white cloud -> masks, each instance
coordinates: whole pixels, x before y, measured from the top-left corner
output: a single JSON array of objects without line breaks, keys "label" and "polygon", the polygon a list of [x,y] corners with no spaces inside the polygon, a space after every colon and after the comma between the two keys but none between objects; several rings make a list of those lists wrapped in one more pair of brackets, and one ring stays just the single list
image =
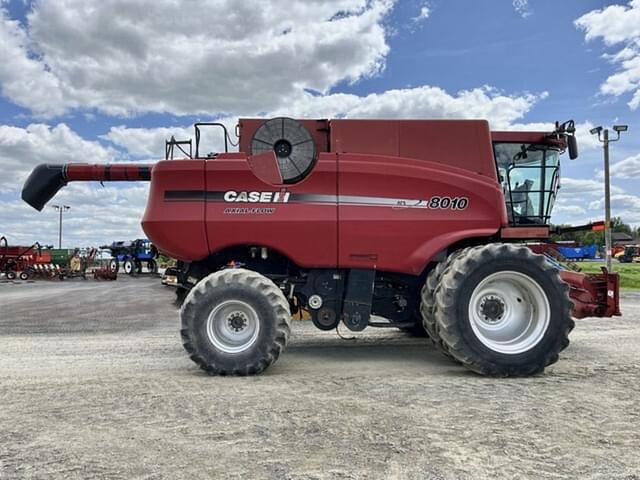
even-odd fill
[{"label": "white cloud", "polygon": [[[621,193],[616,194],[611,194],[611,200],[612,208],[618,207],[620,209],[640,209],[640,197],[633,195]],[[600,210],[604,209],[604,198],[591,202],[588,208],[596,210]]]},{"label": "white cloud", "polygon": [[169,127],[147,128],[131,128],[124,125],[109,128],[109,132],[101,137],[126,150],[128,154],[134,157],[143,157],[157,159],[164,158],[165,141],[174,136],[176,140],[190,140],[193,136],[193,127]]},{"label": "white cloud", "polygon": [[[554,208],[552,222],[556,224],[566,223],[576,225],[604,219],[604,185],[602,180],[580,179],[567,177],[561,179],[561,187]],[[617,185],[611,185],[611,201],[612,215],[621,217],[626,222],[635,226],[640,224],[640,196],[629,192]]]},{"label": "white cloud", "polygon": [[53,163],[76,162],[101,163],[113,160],[115,151],[104,147],[97,142],[85,140],[65,124],[61,123],[54,127],[44,124],[32,124],[24,128],[0,125],[0,170],[2,174],[0,178],[0,192],[13,190],[24,181],[34,166],[41,163]]},{"label": "white cloud", "polygon": [[274,111],[273,115],[285,114],[296,117],[321,118],[350,117],[349,118],[471,118],[488,119],[494,129],[505,128],[515,121],[521,118],[532,108],[535,103],[547,96],[546,92],[538,94],[525,94],[518,96],[506,95],[490,87],[485,87],[461,91],[456,94],[450,94],[439,87],[424,86],[413,88],[388,90],[382,93],[374,93],[364,96],[339,93],[323,96],[305,94],[293,105]]},{"label": "white cloud", "polygon": [[582,151],[592,150],[597,148],[601,148],[602,144],[599,142],[598,137],[591,134],[590,130],[594,128],[594,124],[588,121],[576,125],[576,136],[579,149]]},{"label": "white cloud", "polygon": [[[34,166],[41,163],[63,163],[72,162],[101,163],[117,161],[117,152],[96,142],[84,139],[62,122],[54,127],[44,124],[32,124],[24,128],[0,125],[0,235],[7,235],[11,243],[31,243],[35,241],[50,244],[57,243],[57,214],[49,207],[40,212],[36,211],[20,199],[22,184]],[[105,187],[89,183],[72,183],[58,193],[55,200],[73,207],[65,215],[65,235],[71,245],[96,244],[117,239],[128,239],[137,238],[141,236],[140,220],[146,201],[148,185],[144,183],[109,184]]]},{"label": "white cloud", "polygon": [[78,105],[71,98],[67,98],[66,89],[59,79],[50,71],[46,69],[42,61],[29,52],[31,40],[18,22],[9,18],[5,8],[0,3],[0,68],[0,82],[2,94],[18,105],[29,108],[33,108],[39,112],[46,112],[52,114],[62,113],[65,108],[72,108]]},{"label": "white cloud", "polygon": [[418,13],[415,17],[412,17],[412,20],[416,23],[420,23],[429,18],[429,17],[431,13],[431,9],[428,3],[423,3],[425,4],[422,4]]},{"label": "white cloud", "polygon": [[512,3],[513,7],[518,15],[519,15],[523,18],[527,18],[533,14],[531,10],[529,5],[528,0],[513,0]]},{"label": "white cloud", "polygon": [[[573,199],[573,200],[586,197],[590,198],[603,196],[604,192],[604,182],[590,179],[580,179],[565,177],[560,180],[561,185],[560,194],[564,197]],[[621,194],[625,192],[622,188],[612,185],[611,188],[611,192]]]},{"label": "white cloud", "polygon": [[583,215],[587,213],[586,209],[580,206],[574,205],[568,205],[561,203],[555,204],[553,212],[555,216],[556,215],[561,214],[561,215],[572,216]]},{"label": "white cloud", "polygon": [[[54,163],[77,162],[100,163],[117,161],[117,152],[98,143],[84,139],[63,123],[53,126],[33,123],[25,128],[4,125],[0,126],[0,222],[0,234],[7,235],[12,242],[32,242],[37,240],[44,243],[54,243],[57,230],[57,215],[47,207],[43,212],[37,212],[19,199],[22,184],[34,166],[41,163]],[[104,188],[92,184],[74,183],[57,194],[56,200],[72,206],[72,210],[65,217],[65,238],[77,245],[123,239],[137,238],[141,235],[140,220],[146,200],[147,185],[142,183],[114,185],[109,184]]]},{"label": "white cloud", "polygon": [[612,164],[610,168],[610,174],[616,178],[631,179],[640,179],[640,154],[629,157],[621,161]]},{"label": "white cloud", "polygon": [[[144,236],[140,226],[140,220],[146,201],[148,185],[143,183],[121,185],[107,184],[104,188],[82,183],[72,183],[56,196],[56,201],[72,206],[64,215],[63,228],[63,247],[80,246],[97,246],[117,240],[128,240]],[[30,244],[38,240],[41,244],[52,244],[57,246],[58,224],[58,213],[47,206],[41,213],[19,200],[0,201],[0,235],[6,235],[11,244]]]},{"label": "white cloud", "polygon": [[602,9],[598,9],[588,12],[579,18],[574,22],[577,26],[585,31],[585,36],[587,40],[592,40],[602,36],[605,43],[610,46],[619,43],[624,42],[631,38],[640,36],[640,1],[636,0],[632,0],[626,6],[622,5],[612,5]]},{"label": "white cloud", "polygon": [[587,41],[601,38],[607,47],[623,44],[623,48],[612,55],[606,54],[605,58],[614,64],[618,65],[618,71],[607,78],[600,88],[602,94],[618,96],[628,93],[633,93],[628,105],[632,110],[640,107],[640,0],[632,0],[626,5],[612,5],[602,9],[590,11],[576,20],[575,25],[585,32],[585,37]]},{"label": "white cloud", "polygon": [[[137,128],[121,125],[110,128],[108,133],[99,137],[126,150],[128,156],[135,158],[141,158],[157,160],[165,157],[165,141],[173,137],[177,140],[192,140],[192,152],[195,156],[196,145],[195,140],[195,130],[193,125],[184,126],[146,128]],[[200,153],[217,152],[224,152],[224,133],[222,129],[216,126],[200,126]],[[228,151],[238,151],[234,146],[238,140],[235,135],[235,128],[238,122],[238,117],[226,117],[216,119],[215,122],[226,126],[228,137]],[[175,146],[174,151],[174,158],[180,158],[184,156]],[[189,151],[189,146],[182,146],[185,151]]]},{"label": "white cloud", "polygon": [[124,115],[142,112],[168,112],[176,114],[191,114],[219,112],[254,113],[269,111],[292,103],[305,88],[325,93],[340,81],[354,81],[375,74],[384,68],[388,48],[383,22],[393,3],[389,0],[349,0],[270,2],[263,0],[244,2],[229,0],[204,0],[188,7],[171,0],[146,0],[134,2],[87,2],[83,0],[41,0],[32,4],[25,28],[11,18],[3,7],[0,19],[0,81],[4,96],[40,115],[55,115],[74,108],[94,108],[111,115]]}]

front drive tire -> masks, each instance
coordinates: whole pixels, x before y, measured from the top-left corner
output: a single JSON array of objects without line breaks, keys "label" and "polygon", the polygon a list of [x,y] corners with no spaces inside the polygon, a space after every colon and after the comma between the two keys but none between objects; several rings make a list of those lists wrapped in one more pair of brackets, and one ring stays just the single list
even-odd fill
[{"label": "front drive tire", "polygon": [[227,269],[211,274],[204,278],[189,292],[181,308],[181,334],[184,347],[193,361],[211,375],[248,375],[260,373],[275,362],[286,346],[290,335],[291,316],[288,303],[282,292],[272,281],[258,273],[243,269]]},{"label": "front drive tire", "polygon": [[572,306],[568,294],[568,285],[561,280],[556,269],[541,255],[533,254],[527,247],[507,244],[491,244],[470,249],[465,255],[455,259],[442,277],[435,294],[435,315],[439,334],[448,352],[465,366],[476,373],[492,376],[525,376],[539,373],[558,360],[559,354],[569,344],[568,335],[575,325],[571,317]]}]

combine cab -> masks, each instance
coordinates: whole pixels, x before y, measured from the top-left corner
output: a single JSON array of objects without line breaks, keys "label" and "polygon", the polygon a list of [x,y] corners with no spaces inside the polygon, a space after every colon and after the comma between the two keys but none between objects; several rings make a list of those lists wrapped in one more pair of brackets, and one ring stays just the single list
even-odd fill
[{"label": "combine cab", "polygon": [[[560,156],[578,157],[573,121],[560,124],[551,132],[491,132],[485,120],[298,120],[279,118],[239,120],[239,153],[200,154],[200,128],[222,128],[226,146],[228,133],[221,124],[196,124],[195,155],[191,152],[192,141],[167,141],[166,159],[153,165],[41,165],[34,170],[24,187],[22,199],[39,210],[67,181],[151,181],[150,195],[142,222],[143,229],[157,247],[179,261],[178,283],[184,300],[181,311],[183,344],[191,359],[210,374],[257,374],[274,363],[288,342],[291,314],[305,308],[318,328],[330,331],[341,324],[356,332],[369,327],[390,327],[429,337],[441,352],[477,373],[495,376],[518,376],[538,373],[557,360],[574,325],[572,316],[617,314],[617,276],[606,273],[594,280],[577,273],[564,274],[543,256],[532,253],[522,242],[550,238],[549,220],[559,187]],[[173,160],[176,149],[185,154],[185,159]]]}]

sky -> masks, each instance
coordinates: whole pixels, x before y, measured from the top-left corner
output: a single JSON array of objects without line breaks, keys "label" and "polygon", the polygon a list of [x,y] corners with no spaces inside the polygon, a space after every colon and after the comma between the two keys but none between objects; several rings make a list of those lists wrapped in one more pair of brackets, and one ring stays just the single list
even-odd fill
[{"label": "sky", "polygon": [[[637,227],[640,221],[640,0],[610,2],[585,0],[261,0],[203,0],[191,3],[168,0],[0,0],[0,233],[15,243],[57,244],[57,213],[49,206],[39,213],[19,200],[22,183],[38,163],[155,161],[164,157],[165,138],[191,138],[193,122],[218,120],[232,127],[240,116],[319,118],[485,118],[493,129],[548,130],[554,121],[576,120],[580,157],[574,161],[562,156],[562,185],[551,222],[578,224],[603,218],[602,147],[589,130],[595,126],[630,125],[618,143],[611,143],[612,213]],[[63,246],[85,246],[143,237],[139,224],[145,206],[148,184],[142,183],[96,185],[78,182],[61,191],[52,202],[72,206],[65,214]],[[221,138],[204,137],[207,150],[219,150]]]}]

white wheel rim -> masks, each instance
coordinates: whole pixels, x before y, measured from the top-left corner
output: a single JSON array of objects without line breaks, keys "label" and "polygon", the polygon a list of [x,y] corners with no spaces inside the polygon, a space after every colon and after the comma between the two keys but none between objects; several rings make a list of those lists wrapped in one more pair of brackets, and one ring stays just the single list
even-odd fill
[{"label": "white wheel rim", "polygon": [[251,347],[257,339],[260,329],[260,323],[256,312],[248,303],[238,300],[228,300],[216,306],[211,312],[207,320],[207,331],[208,337],[211,342],[217,349],[226,353],[239,353],[244,351]]},{"label": "white wheel rim", "polygon": [[550,307],[548,299],[542,287],[530,277],[522,273],[514,271],[501,271],[489,275],[477,285],[471,295],[468,311],[471,328],[482,344],[494,351],[505,354],[518,354],[530,350],[542,340],[550,323]]}]

